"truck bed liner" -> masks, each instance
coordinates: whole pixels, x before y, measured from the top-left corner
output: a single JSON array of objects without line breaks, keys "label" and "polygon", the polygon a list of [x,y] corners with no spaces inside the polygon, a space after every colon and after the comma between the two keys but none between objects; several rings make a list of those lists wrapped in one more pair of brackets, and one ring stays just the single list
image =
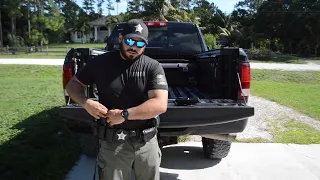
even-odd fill
[{"label": "truck bed liner", "polygon": [[180,97],[185,98],[194,98],[205,99],[209,99],[210,97],[209,95],[199,91],[196,87],[169,87],[169,99],[175,99]]},{"label": "truck bed liner", "polygon": [[231,106],[237,104],[235,100],[229,99],[217,99],[213,97],[213,95],[200,91],[198,88],[194,87],[169,87],[169,95],[168,99],[169,105],[172,105],[176,99],[181,98],[195,98],[199,100],[199,104],[198,102],[197,105],[205,106],[206,105],[212,106],[213,105],[221,105],[219,106],[227,105]]}]

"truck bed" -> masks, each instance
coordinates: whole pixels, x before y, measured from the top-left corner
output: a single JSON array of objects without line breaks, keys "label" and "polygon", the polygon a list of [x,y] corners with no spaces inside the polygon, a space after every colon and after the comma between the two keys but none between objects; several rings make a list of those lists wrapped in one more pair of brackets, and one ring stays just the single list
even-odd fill
[{"label": "truck bed", "polygon": [[[242,120],[252,116],[254,112],[254,108],[238,102],[234,100],[230,99],[221,99],[213,98],[215,94],[209,94],[202,91],[195,87],[174,87],[170,86],[169,89],[168,108],[166,113],[160,115],[161,121],[160,128],[176,128],[191,127],[204,126],[225,123]],[[92,118],[82,107],[77,104],[70,104],[60,109],[60,115],[68,119],[72,119],[85,122]],[[180,101],[180,103],[176,103]]]},{"label": "truck bed", "polygon": [[202,91],[195,87],[169,87],[169,95],[168,100],[169,106],[173,106],[176,105],[175,102],[178,99],[188,99],[188,98],[192,100],[198,99],[200,101],[199,102],[194,104],[194,105],[201,106],[225,106],[223,105],[233,106],[237,105],[237,101],[230,99],[220,99],[214,98],[213,94],[206,93]]}]

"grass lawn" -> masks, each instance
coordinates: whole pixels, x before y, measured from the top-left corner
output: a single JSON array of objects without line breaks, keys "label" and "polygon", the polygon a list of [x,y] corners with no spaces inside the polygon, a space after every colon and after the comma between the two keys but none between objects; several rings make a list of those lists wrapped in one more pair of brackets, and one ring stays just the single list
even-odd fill
[{"label": "grass lawn", "polygon": [[61,67],[57,66],[9,65],[0,65],[0,81],[1,85],[0,92],[1,97],[0,104],[0,172],[0,180],[13,179],[42,179],[51,180],[63,179],[64,175],[71,169],[80,154],[80,146],[74,134],[70,133],[66,127],[63,120],[59,116],[57,111],[59,106],[63,105],[63,94],[61,82]]},{"label": "grass lawn", "polygon": [[[277,143],[285,143],[306,144],[319,144],[320,142],[320,131],[310,126],[292,119],[287,122],[281,124],[281,121],[277,121],[269,122],[269,126],[271,130],[271,133],[274,137],[273,141]],[[284,128],[279,128],[282,127]]]},{"label": "grass lawn", "polygon": [[81,48],[104,48],[106,45],[106,43],[83,43],[85,44],[81,43],[68,43],[70,44],[64,43],[60,43],[58,44],[51,44],[47,46],[50,47],[64,47],[62,48],[66,47]]},{"label": "grass lawn", "polygon": [[[33,52],[26,54],[26,49],[23,47],[19,48],[17,53],[15,55],[4,53],[0,54],[0,58],[21,58],[46,59],[61,59],[65,58],[66,54],[70,49],[71,48],[96,48],[101,49],[105,47],[107,43],[84,43],[86,44],[78,43],[73,43],[71,44],[52,44],[48,45],[48,50],[45,45],[42,50],[42,52]],[[48,52],[48,53],[45,52],[49,51]]]},{"label": "grass lawn", "polygon": [[[293,108],[320,121],[320,72],[283,71],[275,70],[265,70],[251,69],[251,76],[252,79],[251,90],[252,95],[262,97],[279,103],[286,106]],[[272,140],[257,138],[241,140],[237,140],[237,142],[262,143],[270,142],[277,143],[284,143],[307,144],[320,143],[320,131],[310,126],[300,122],[294,119],[287,121],[280,119],[275,121],[268,121],[268,125],[270,132],[273,136]]]},{"label": "grass lawn", "polygon": [[247,139],[243,140],[236,140],[236,142],[255,143],[284,143],[305,144],[319,144],[320,142],[320,131],[310,126],[292,119],[286,122],[282,122],[281,120],[274,121],[270,121],[268,122],[268,126],[270,129],[270,133],[272,134],[273,138],[272,140],[268,140],[260,138]]},{"label": "grass lawn", "polygon": [[286,106],[291,107],[316,119],[320,121],[320,72],[293,72],[274,70],[255,70],[250,71],[252,72],[252,84],[251,88],[252,94],[258,96],[266,98],[279,103]]},{"label": "grass lawn", "polygon": [[314,60],[320,60],[320,57],[311,57],[313,58],[309,58],[307,59]]},{"label": "grass lawn", "polygon": [[257,60],[253,59],[249,61],[252,62],[267,63],[284,63],[299,64],[307,64],[307,62],[303,60],[297,58],[287,57],[273,57],[275,58],[264,60]]},{"label": "grass lawn", "polygon": [[48,55],[45,53],[34,53],[28,54],[20,53],[15,55],[1,54],[0,55],[0,60],[1,58],[4,59],[64,59],[66,57],[66,53],[58,53],[50,52],[52,53],[48,53]]}]

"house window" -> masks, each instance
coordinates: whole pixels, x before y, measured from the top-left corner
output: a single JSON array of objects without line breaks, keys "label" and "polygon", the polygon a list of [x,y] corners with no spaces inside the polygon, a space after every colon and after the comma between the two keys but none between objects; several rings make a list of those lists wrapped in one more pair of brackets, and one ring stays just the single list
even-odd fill
[{"label": "house window", "polygon": [[80,39],[81,37],[81,32],[77,32],[77,38]]}]

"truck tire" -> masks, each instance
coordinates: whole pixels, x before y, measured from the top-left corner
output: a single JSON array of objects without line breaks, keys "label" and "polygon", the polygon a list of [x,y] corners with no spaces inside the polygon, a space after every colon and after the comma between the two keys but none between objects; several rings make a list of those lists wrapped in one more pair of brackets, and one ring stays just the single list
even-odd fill
[{"label": "truck tire", "polygon": [[221,159],[226,157],[229,153],[231,145],[231,142],[227,141],[212,139],[210,139],[202,137],[203,152],[205,157],[209,159]]},{"label": "truck tire", "polygon": [[178,142],[178,137],[176,136],[159,136],[158,134],[158,139],[159,147],[162,148],[164,146],[168,145],[177,144]]}]

